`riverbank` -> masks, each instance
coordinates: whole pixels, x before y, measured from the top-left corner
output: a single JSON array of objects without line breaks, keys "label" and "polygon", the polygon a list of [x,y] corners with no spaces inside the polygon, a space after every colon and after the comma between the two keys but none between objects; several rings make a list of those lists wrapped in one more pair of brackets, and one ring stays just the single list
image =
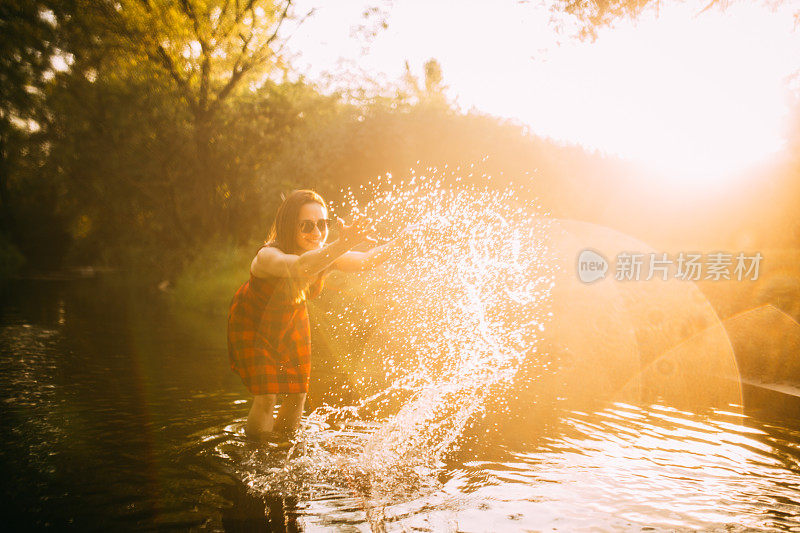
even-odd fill
[{"label": "riverbank", "polygon": [[16,246],[0,233],[0,283],[4,280],[9,279],[18,273],[25,263],[25,258]]},{"label": "riverbank", "polygon": [[[759,277],[755,280],[701,280],[696,283],[722,320],[753,308],[769,304],[774,306],[794,319],[800,322],[800,249],[787,248],[762,249],[763,259],[760,266]],[[249,248],[228,246],[211,249],[200,255],[175,277],[174,282],[169,280],[162,287],[176,306],[213,315],[225,314],[231,298],[235,291],[247,278],[255,247]]]}]

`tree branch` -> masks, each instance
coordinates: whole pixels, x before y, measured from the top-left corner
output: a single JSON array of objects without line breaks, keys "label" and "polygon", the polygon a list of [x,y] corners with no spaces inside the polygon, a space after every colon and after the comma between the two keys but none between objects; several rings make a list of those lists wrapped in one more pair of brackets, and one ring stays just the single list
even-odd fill
[{"label": "tree branch", "polygon": [[220,98],[221,94],[223,99],[232,89],[238,81],[240,77],[244,74],[249,67],[242,67],[243,63],[243,59],[246,55],[247,48],[255,34],[251,31],[249,35],[246,37],[240,34],[242,41],[241,50],[238,55],[231,70],[231,76],[227,83],[221,90],[214,102],[208,109],[215,109]]},{"label": "tree branch", "polygon": [[225,0],[225,1],[220,10],[219,18],[216,25],[211,28],[211,32],[210,34],[212,38],[216,38],[217,32],[222,25],[230,4],[230,0]]},{"label": "tree branch", "polygon": [[288,12],[292,4],[292,0],[287,1],[277,21],[275,29],[270,37],[260,46],[258,50],[253,52],[250,61],[239,62],[243,56],[250,39],[246,41],[242,54],[237,59],[230,78],[217,95],[213,103],[208,107],[215,109],[228,95],[235,87],[244,74],[257,64],[266,59],[269,55],[264,56],[263,58],[259,57],[264,51],[269,49],[270,44],[276,39],[281,28],[284,22],[288,17]]},{"label": "tree branch", "polygon": [[197,107],[200,112],[204,111],[206,107],[208,99],[210,68],[210,57],[211,51],[208,42],[203,36],[199,18],[196,13],[190,1],[191,0],[181,0],[180,3],[184,12],[191,21],[194,30],[195,36],[201,47],[202,59],[200,67],[200,93],[197,99]]},{"label": "tree branch", "polygon": [[[241,21],[244,15],[247,11],[251,11],[258,0],[248,0],[244,8],[240,10],[239,6],[239,2],[240,1],[236,0],[236,7],[234,17],[229,27],[221,34],[223,38],[228,36],[230,32],[234,30],[239,22]],[[217,29],[222,26],[222,17],[220,20],[220,24]]]},{"label": "tree branch", "polygon": [[203,39],[201,33],[200,23],[198,18],[189,0],[181,0],[180,3],[183,9],[184,15],[185,13],[192,23],[195,35],[202,46]]},{"label": "tree branch", "polygon": [[708,10],[718,3],[718,0],[711,0],[709,4],[693,16],[697,17]]},{"label": "tree branch", "polygon": [[275,30],[265,44],[267,46],[276,38],[281,27],[283,23],[287,18],[288,14],[288,10],[291,8],[292,0],[287,0],[286,4],[277,22]]},{"label": "tree branch", "polygon": [[[295,33],[302,24],[316,12],[316,8],[312,8],[302,17],[298,23],[295,29]],[[283,41],[278,49],[274,53],[274,55],[279,55],[287,43],[294,35],[294,32],[285,39]]]},{"label": "tree branch", "polygon": [[147,53],[152,59],[160,60],[161,64],[164,66],[168,73],[178,85],[185,98],[186,98],[193,113],[197,114],[200,110],[199,106],[192,93],[188,81],[181,76],[168,53],[162,45],[158,43],[157,48],[157,52],[155,56],[148,52]]},{"label": "tree branch", "polygon": [[[187,79],[182,77],[168,53],[161,43],[154,42],[150,34],[130,27],[114,7],[104,2],[101,9],[114,23],[119,34],[130,43],[134,49],[142,47],[144,42],[144,52],[150,59],[163,66],[169,75],[176,83],[179,89],[187,101],[193,114],[197,114],[199,110],[198,104],[193,95]],[[153,13],[148,0],[138,0],[148,12]]]}]

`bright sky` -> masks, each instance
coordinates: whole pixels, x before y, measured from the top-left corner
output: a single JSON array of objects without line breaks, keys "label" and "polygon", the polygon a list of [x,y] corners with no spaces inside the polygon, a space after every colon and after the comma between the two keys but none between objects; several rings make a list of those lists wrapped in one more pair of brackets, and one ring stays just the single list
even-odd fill
[{"label": "bright sky", "polygon": [[774,155],[783,145],[788,126],[791,74],[800,69],[800,28],[793,32],[793,3],[788,0],[775,12],[749,0],[736,0],[724,11],[714,8],[698,15],[709,0],[662,6],[659,17],[647,14],[636,23],[618,22],[615,28],[601,31],[596,42],[582,42],[555,31],[543,2],[452,0],[399,0],[382,4],[387,12],[388,29],[380,30],[368,45],[353,35],[353,26],[362,22],[363,0],[300,0],[298,13],[317,5],[317,11],[291,39],[291,48],[301,55],[298,62],[313,79],[325,72],[340,73],[362,70],[370,75],[400,79],[407,59],[414,73],[421,76],[423,62],[434,57],[440,62],[450,95],[465,110],[472,108],[527,123],[534,133],[643,161],[677,179],[717,179]]}]

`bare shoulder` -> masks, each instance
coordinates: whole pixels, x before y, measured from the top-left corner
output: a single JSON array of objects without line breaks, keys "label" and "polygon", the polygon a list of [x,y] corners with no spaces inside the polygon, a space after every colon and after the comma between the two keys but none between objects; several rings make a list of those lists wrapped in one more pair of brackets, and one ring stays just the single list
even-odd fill
[{"label": "bare shoulder", "polygon": [[298,256],[290,254],[286,254],[277,248],[272,246],[264,246],[258,252],[252,262],[250,269],[252,274],[256,277],[267,277],[276,276],[283,277],[288,275],[288,268],[291,264]]}]

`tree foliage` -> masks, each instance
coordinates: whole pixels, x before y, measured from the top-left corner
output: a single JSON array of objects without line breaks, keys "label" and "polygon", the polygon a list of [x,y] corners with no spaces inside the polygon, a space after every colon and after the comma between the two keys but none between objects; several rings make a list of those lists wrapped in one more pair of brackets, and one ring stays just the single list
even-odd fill
[{"label": "tree foliage", "polygon": [[169,101],[184,108],[189,118],[188,127],[193,145],[192,180],[180,179],[183,191],[205,207],[203,219],[181,220],[182,236],[190,242],[195,238],[207,238],[218,232],[228,232],[229,214],[222,208],[231,193],[222,173],[227,155],[220,153],[220,125],[226,121],[220,116],[228,102],[237,92],[247,88],[247,82],[261,83],[282,68],[280,54],[284,41],[281,30],[290,17],[291,1],[248,0],[243,2],[226,0],[182,0],[171,2],[153,2],[142,0],[104,1],[90,1],[87,11],[92,22],[103,21],[98,35],[112,49],[117,69],[125,67],[129,78],[140,74],[135,82],[154,77],[177,96]]},{"label": "tree foliage", "polygon": [[10,0],[0,4],[0,227],[7,231],[9,222],[9,202],[10,172],[21,152],[30,128],[29,122],[35,106],[39,103],[43,86],[47,81],[46,75],[51,69],[51,58],[57,51],[54,37],[55,31],[54,20],[47,4],[42,2],[21,0]]},{"label": "tree foliage", "polygon": [[289,2],[214,0],[37,0],[27,3],[10,1],[0,6],[3,55],[0,68],[0,121],[2,204],[6,232],[33,264],[43,265],[63,257],[72,262],[143,266],[161,275],[173,273],[210,245],[248,246],[262,239],[282,193],[297,187],[313,187],[335,201],[342,187],[356,188],[379,174],[481,164],[466,180],[480,181],[490,174],[499,188],[512,178],[530,179],[542,204],[556,214],[606,222],[621,228],[626,223],[611,202],[596,201],[627,185],[628,171],[615,161],[533,136],[521,125],[478,114],[457,112],[448,97],[445,74],[436,60],[428,60],[419,76],[407,67],[405,77],[383,93],[360,96],[324,92],[301,78],[290,78],[280,52],[290,26],[299,23]]},{"label": "tree foliage", "polygon": [[[657,14],[663,6],[686,1],[684,0],[554,0],[551,6],[552,11],[561,14],[567,14],[574,17],[577,21],[580,38],[594,40],[597,36],[597,30],[604,27],[613,25],[615,21],[626,19],[638,19],[646,10],[655,10]],[[716,8],[724,10],[731,3],[738,0],[698,0],[698,14]],[[773,7],[784,3],[790,0],[758,0],[764,4]],[[800,21],[800,11],[797,11],[795,17]]]}]

